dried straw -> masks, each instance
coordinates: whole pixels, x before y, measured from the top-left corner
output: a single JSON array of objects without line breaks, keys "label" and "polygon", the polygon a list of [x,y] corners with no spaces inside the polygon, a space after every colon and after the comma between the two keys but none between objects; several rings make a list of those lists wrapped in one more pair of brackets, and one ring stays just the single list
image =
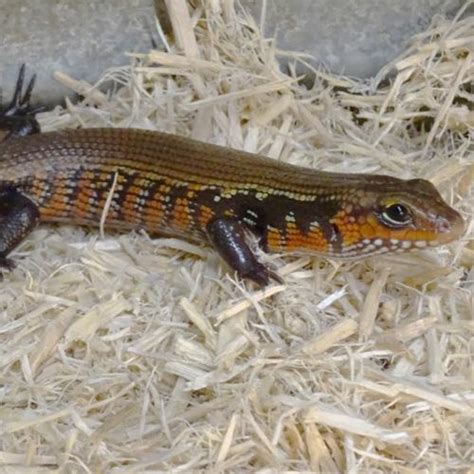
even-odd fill
[{"label": "dried straw", "polygon": [[[466,237],[448,247],[414,254],[347,263],[319,259],[262,255],[285,275],[285,284],[259,290],[230,276],[212,250],[175,239],[151,239],[143,233],[120,235],[67,227],[40,227],[14,252],[19,267],[4,276],[0,290],[0,472],[141,472],[145,471],[276,472],[284,470],[326,472],[466,472],[472,465],[473,437],[469,423],[474,411],[469,345],[472,337],[473,227],[472,220]],[[474,18],[437,19],[428,31],[413,38],[410,48],[369,83],[316,70],[314,86],[308,90],[278,68],[277,57],[283,55],[295,62],[305,62],[305,56],[281,51],[262,37],[256,23],[229,0],[195,2],[193,8],[181,0],[169,0],[168,6],[175,39],[168,37],[169,51],[131,56],[132,66],[107,70],[98,85],[90,86],[57,73],[57,78],[85,96],[83,101],[41,115],[43,130],[82,126],[130,126],[163,130],[271,156],[276,159],[333,171],[380,172],[405,177],[430,177],[448,201],[470,220],[473,208],[474,52]],[[112,93],[105,94],[96,87],[112,80]],[[393,72],[389,86],[382,80]]]}]

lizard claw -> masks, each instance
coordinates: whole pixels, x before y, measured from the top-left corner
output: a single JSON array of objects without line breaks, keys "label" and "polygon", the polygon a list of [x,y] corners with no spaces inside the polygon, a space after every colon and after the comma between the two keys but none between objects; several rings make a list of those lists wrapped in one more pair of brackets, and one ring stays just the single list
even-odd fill
[{"label": "lizard claw", "polygon": [[25,73],[26,68],[24,64],[21,65],[13,97],[10,103],[1,113],[2,117],[21,116],[33,115],[43,109],[43,107],[31,107],[31,96],[36,80],[36,74],[33,74],[24,91]]},{"label": "lizard claw", "polygon": [[258,262],[252,269],[244,274],[242,274],[239,276],[252,280],[260,286],[264,287],[268,285],[271,279],[275,281],[280,284],[284,283],[282,277],[262,264]]},{"label": "lizard claw", "polygon": [[31,102],[31,97],[36,79],[36,74],[32,76],[24,89],[25,77],[25,63],[20,68],[12,100],[6,108],[0,111],[0,141],[4,141],[12,138],[25,136],[40,132],[40,127],[34,115],[45,108],[41,106],[32,107]]}]

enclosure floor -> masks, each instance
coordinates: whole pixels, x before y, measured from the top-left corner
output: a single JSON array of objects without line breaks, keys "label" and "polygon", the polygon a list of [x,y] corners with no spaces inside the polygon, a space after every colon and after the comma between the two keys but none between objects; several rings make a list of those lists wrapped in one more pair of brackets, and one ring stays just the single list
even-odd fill
[{"label": "enclosure floor", "polygon": [[[0,472],[31,473],[55,472],[116,473],[156,471],[256,472],[265,473],[288,471],[384,473],[466,472],[471,467],[473,439],[468,423],[474,412],[469,345],[472,337],[473,231],[473,143],[474,17],[449,22],[438,19],[427,32],[414,38],[408,50],[369,83],[317,71],[314,86],[308,90],[294,77],[278,70],[276,45],[262,38],[258,26],[230,1],[203,1],[199,10],[188,10],[183,0],[172,0],[170,14],[177,42],[164,38],[170,50],[131,57],[131,66],[107,70],[102,78],[123,85],[107,95],[61,74],[58,79],[86,95],[82,102],[40,115],[43,130],[83,126],[138,127],[172,132],[231,147],[258,152],[280,160],[331,171],[383,173],[404,178],[430,178],[448,202],[462,213],[469,226],[464,238],[446,247],[409,254],[346,263],[308,256],[262,255],[262,260],[276,268],[286,281],[261,290],[234,277],[210,248],[174,239],[151,238],[143,233],[118,234],[64,226],[38,228],[14,253],[17,269],[4,275],[0,287]],[[304,57],[293,54],[292,61],[305,61]]]}]

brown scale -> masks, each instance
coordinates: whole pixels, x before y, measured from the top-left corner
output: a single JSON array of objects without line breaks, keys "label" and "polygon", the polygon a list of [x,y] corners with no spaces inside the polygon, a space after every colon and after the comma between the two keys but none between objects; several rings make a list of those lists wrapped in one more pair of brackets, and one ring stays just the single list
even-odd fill
[{"label": "brown scale", "polygon": [[[379,175],[325,173],[317,170],[298,167],[260,156],[194,141],[187,138],[162,133],[127,129],[85,129],[45,133],[6,141],[0,149],[0,191],[9,205],[4,205],[4,227],[11,233],[17,228],[26,234],[36,221],[35,212],[39,210],[41,220],[74,223],[98,224],[117,172],[118,178],[106,223],[113,227],[145,226],[150,232],[164,230],[186,237],[209,235],[211,242],[229,265],[243,277],[249,277],[262,284],[267,283],[271,272],[256,261],[245,241],[245,229],[250,229],[266,240],[268,249],[313,251],[343,256],[346,248],[361,246],[351,252],[356,256],[366,255],[364,250],[383,241],[392,250],[408,248],[398,246],[398,240],[420,245],[446,243],[460,236],[465,228],[460,215],[446,204],[432,185],[424,180],[405,180]],[[403,228],[394,228],[379,220],[390,203],[401,203],[410,208],[414,222]],[[22,235],[8,235],[0,230],[0,248],[4,244],[0,259],[5,257]],[[30,220],[31,225],[21,227],[12,220],[22,218]],[[142,191],[147,189],[149,194],[141,205]],[[287,223],[287,217],[295,221]]]}]

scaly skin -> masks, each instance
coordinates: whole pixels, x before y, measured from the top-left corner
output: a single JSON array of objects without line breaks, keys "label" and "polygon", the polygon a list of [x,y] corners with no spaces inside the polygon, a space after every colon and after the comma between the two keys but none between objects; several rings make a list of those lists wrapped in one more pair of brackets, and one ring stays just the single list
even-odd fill
[{"label": "scaly skin", "polygon": [[[129,129],[84,129],[52,132],[11,139],[0,144],[0,189],[11,190],[29,200],[38,212],[40,221],[95,225],[99,223],[107,198],[111,196],[106,222],[107,228],[133,229],[142,228],[153,234],[160,233],[211,243],[240,275],[265,285],[273,274],[256,260],[245,240],[246,230],[256,233],[264,250],[280,252],[309,252],[335,257],[355,258],[388,252],[397,252],[447,243],[459,237],[465,228],[460,214],[446,204],[432,184],[422,179],[406,180],[378,175],[327,173],[282,163],[272,159],[164,133]],[[13,246],[5,242],[0,252],[4,258]],[[12,203],[16,197],[10,193]]]}]

